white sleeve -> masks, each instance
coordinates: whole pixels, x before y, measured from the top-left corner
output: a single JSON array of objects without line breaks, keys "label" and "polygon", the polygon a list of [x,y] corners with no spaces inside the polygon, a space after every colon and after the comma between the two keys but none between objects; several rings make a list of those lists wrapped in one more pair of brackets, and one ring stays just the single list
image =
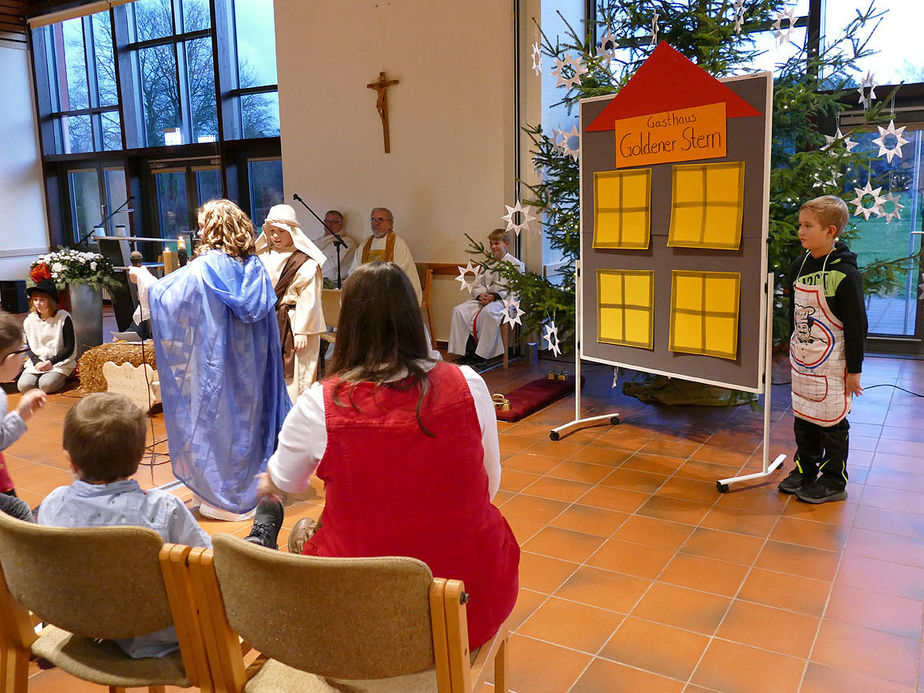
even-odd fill
[{"label": "white sleeve", "polygon": [[286,418],[279,434],[277,449],[269,459],[267,469],[271,480],[282,491],[296,493],[304,491],[324,454],[327,444],[327,437],[322,384],[317,382],[299,396]]},{"label": "white sleeve", "polygon": [[473,398],[482,434],[482,442],[484,453],[484,467],[488,477],[489,487],[489,499],[493,500],[499,488],[501,472],[496,413],[490,393],[482,377],[471,368],[463,365],[460,369],[466,380]]}]

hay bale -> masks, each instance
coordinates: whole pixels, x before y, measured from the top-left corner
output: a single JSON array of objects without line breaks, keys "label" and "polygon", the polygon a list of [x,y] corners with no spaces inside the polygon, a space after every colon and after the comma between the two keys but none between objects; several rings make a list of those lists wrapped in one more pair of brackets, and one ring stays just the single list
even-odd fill
[{"label": "hay bale", "polygon": [[119,365],[126,362],[137,367],[146,362],[156,369],[156,363],[153,342],[148,339],[144,344],[144,357],[142,361],[142,345],[137,343],[117,342],[99,345],[89,349],[79,358],[77,371],[82,394],[107,391],[107,382],[102,371],[103,363],[110,362]]}]

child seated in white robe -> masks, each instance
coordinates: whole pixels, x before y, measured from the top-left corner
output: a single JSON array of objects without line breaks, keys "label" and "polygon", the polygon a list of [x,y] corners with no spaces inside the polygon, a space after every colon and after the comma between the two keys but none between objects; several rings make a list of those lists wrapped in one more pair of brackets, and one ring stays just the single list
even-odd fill
[{"label": "child seated in white robe", "polygon": [[[475,355],[481,359],[490,359],[502,354],[504,348],[500,329],[504,313],[504,300],[509,292],[502,276],[496,267],[485,271],[478,276],[471,290],[471,298],[454,307],[451,322],[448,352],[465,356],[468,337],[472,336],[476,342]],[[523,272],[523,264],[509,252],[510,240],[510,232],[503,229],[494,229],[488,237],[494,265],[507,262],[515,266],[519,272]]]}]

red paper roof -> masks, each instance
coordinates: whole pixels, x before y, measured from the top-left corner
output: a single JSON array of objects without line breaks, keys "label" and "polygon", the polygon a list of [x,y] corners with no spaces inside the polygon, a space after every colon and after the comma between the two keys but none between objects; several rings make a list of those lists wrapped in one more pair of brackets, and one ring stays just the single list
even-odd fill
[{"label": "red paper roof", "polygon": [[599,115],[585,130],[592,132],[614,130],[616,120],[679,109],[724,102],[726,106],[726,118],[733,118],[757,116],[762,114],[721,82],[696,65],[671,46],[662,41],[626,84]]}]

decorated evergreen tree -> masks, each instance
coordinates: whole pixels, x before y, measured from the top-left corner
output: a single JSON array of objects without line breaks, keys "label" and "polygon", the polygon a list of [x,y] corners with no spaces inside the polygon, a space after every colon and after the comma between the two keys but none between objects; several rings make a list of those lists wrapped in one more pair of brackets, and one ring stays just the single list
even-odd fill
[{"label": "decorated evergreen tree", "polygon": [[[839,37],[815,52],[802,45],[775,72],[773,104],[770,188],[769,263],[780,288],[788,263],[801,250],[797,235],[799,207],[803,201],[822,194],[846,196],[854,189],[846,183],[857,180],[878,184],[868,157],[852,151],[852,140],[835,134],[839,113],[848,107],[848,92],[863,92],[856,62],[872,53],[867,44],[882,15],[871,2],[864,12],[859,12]],[[580,99],[617,93],[649,55],[659,41],[665,41],[716,78],[742,72],[761,53],[755,46],[755,32],[773,30],[780,42],[788,41],[796,22],[780,0],[689,0],[640,3],[629,0],[600,0],[594,32],[591,25],[578,29],[566,23],[566,35],[553,38],[541,33],[541,45],[532,49],[552,60],[554,74],[566,85],[561,102],[572,112]],[[546,134],[539,125],[524,128],[531,140],[533,163],[542,181],[527,187],[531,196],[523,201],[542,213],[542,228],[551,248],[561,254],[564,264],[554,281],[533,272],[503,271],[506,280],[520,298],[525,331],[534,334],[545,321],[555,321],[564,349],[571,347],[575,320],[575,265],[580,249],[579,174],[577,144],[561,130]],[[869,292],[895,283],[897,276],[907,268],[909,258],[876,262],[861,268]],[[780,296],[775,309],[775,339],[788,337],[786,297]],[[874,104],[866,100],[868,123],[881,122],[881,112],[892,93]],[[471,252],[487,261],[491,258],[482,244],[471,239]],[[867,207],[870,197],[862,196]]]}]

